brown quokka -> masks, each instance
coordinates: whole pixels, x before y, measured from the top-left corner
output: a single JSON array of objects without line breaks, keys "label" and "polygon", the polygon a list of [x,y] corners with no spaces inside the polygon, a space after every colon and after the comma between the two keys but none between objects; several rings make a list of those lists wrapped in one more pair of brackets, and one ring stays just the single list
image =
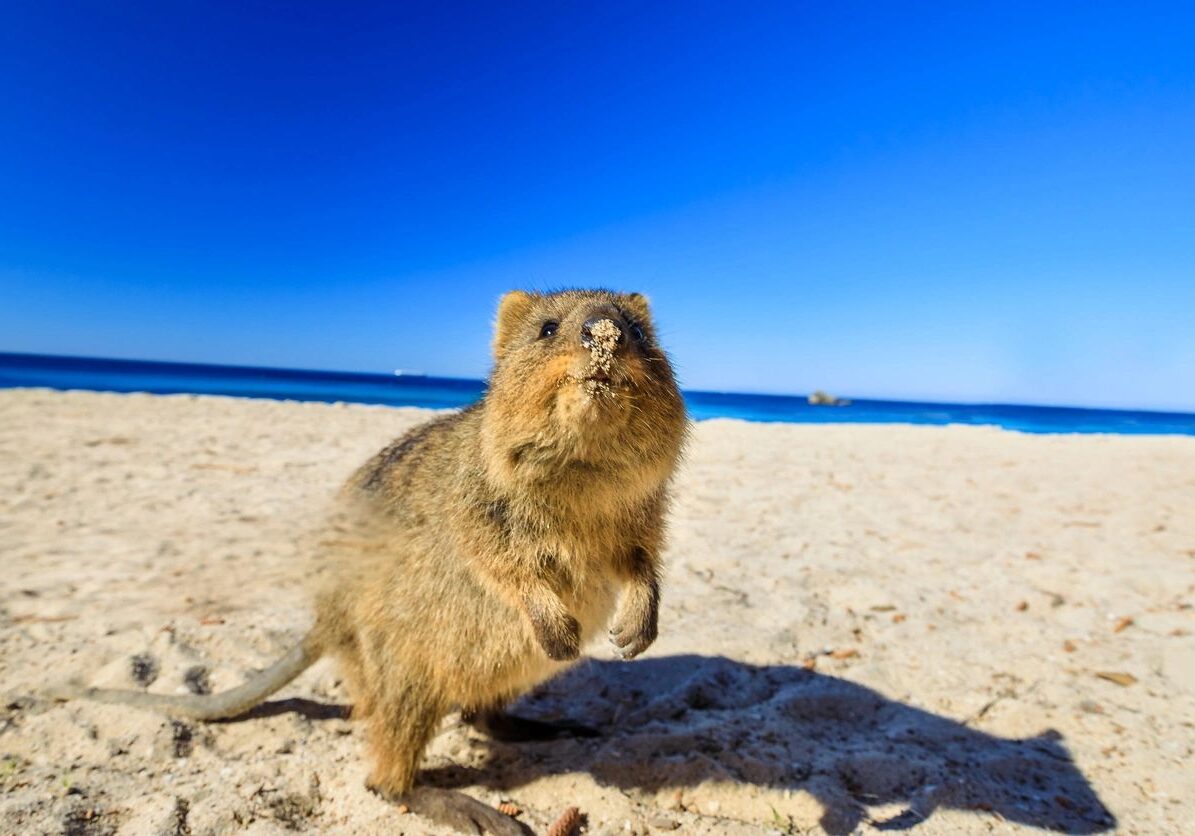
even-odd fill
[{"label": "brown quokka", "polygon": [[609,635],[625,659],[638,655],[656,639],[660,568],[668,487],[686,436],[686,414],[669,362],[657,342],[646,298],[638,294],[572,290],[546,294],[510,292],[500,302],[493,345],[494,365],[483,399],[463,411],[438,418],[399,437],[360,468],[342,491],[341,541],[355,544],[320,557],[330,581],[316,599],[316,622],[308,635],[280,661],[238,688],[210,696],[171,696],[70,686],[54,694],[139,706],[204,721],[244,714],[326,654],[339,660],[350,692],[353,717],[365,721],[373,762],[368,784],[376,791],[449,826],[504,834],[523,832],[516,822],[462,793],[414,785],[421,754],[444,716],[457,709],[494,734],[551,734],[549,725],[502,715],[500,708],[565,668],[614,616]]}]

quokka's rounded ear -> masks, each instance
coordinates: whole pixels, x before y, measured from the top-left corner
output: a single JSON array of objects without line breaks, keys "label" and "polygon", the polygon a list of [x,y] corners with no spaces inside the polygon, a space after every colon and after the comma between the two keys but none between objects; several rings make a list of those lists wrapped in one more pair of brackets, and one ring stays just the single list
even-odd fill
[{"label": "quokka's rounded ear", "polygon": [[622,299],[625,308],[637,318],[644,323],[650,322],[651,315],[648,297],[640,293],[630,293],[624,295]]},{"label": "quokka's rounded ear", "polygon": [[495,322],[493,345],[493,353],[496,359],[503,354],[513,338],[524,324],[535,302],[535,296],[523,291],[515,290],[504,294],[500,301]]}]

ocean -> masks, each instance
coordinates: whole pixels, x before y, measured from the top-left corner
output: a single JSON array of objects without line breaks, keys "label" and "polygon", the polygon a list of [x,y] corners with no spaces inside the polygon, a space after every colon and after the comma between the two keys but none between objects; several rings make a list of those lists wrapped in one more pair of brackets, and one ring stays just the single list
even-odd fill
[{"label": "ocean", "polygon": [[[422,376],[334,372],[0,353],[0,388],[29,387],[165,394],[189,393],[304,401],[345,402],[438,408],[464,407],[484,391],[483,381]],[[855,399],[845,406],[811,406],[804,397],[687,391],[684,396],[694,419],[735,418],[762,422],[950,425],[990,425],[1023,432],[1044,433],[1195,434],[1195,414],[1184,413],[989,404],[956,404]]]}]

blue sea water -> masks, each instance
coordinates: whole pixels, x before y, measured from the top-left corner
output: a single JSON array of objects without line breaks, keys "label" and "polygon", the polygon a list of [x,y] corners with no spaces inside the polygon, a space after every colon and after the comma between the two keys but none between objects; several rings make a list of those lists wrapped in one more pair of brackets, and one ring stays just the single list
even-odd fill
[{"label": "blue sea water", "polygon": [[[483,393],[483,381],[445,378],[82,358],[0,353],[0,388],[29,387],[166,394],[186,393],[329,402],[346,402],[439,408],[466,406]],[[960,404],[854,400],[847,406],[810,406],[804,397],[686,391],[685,398],[694,419],[723,417],[765,422],[819,423],[876,423],[992,425],[1027,433],[1195,434],[1195,414],[991,404]]]}]

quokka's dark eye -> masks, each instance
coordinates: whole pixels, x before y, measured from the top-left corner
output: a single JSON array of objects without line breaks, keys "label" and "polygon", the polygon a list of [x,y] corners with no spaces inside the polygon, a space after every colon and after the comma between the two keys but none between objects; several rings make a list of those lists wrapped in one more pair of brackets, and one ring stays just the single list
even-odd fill
[{"label": "quokka's dark eye", "polygon": [[641,343],[645,340],[645,334],[642,328],[636,323],[630,323],[630,331],[633,338],[637,341]]},{"label": "quokka's dark eye", "polygon": [[559,322],[552,320],[548,320],[542,325],[539,336],[542,339],[551,337],[555,335],[559,326]]}]

